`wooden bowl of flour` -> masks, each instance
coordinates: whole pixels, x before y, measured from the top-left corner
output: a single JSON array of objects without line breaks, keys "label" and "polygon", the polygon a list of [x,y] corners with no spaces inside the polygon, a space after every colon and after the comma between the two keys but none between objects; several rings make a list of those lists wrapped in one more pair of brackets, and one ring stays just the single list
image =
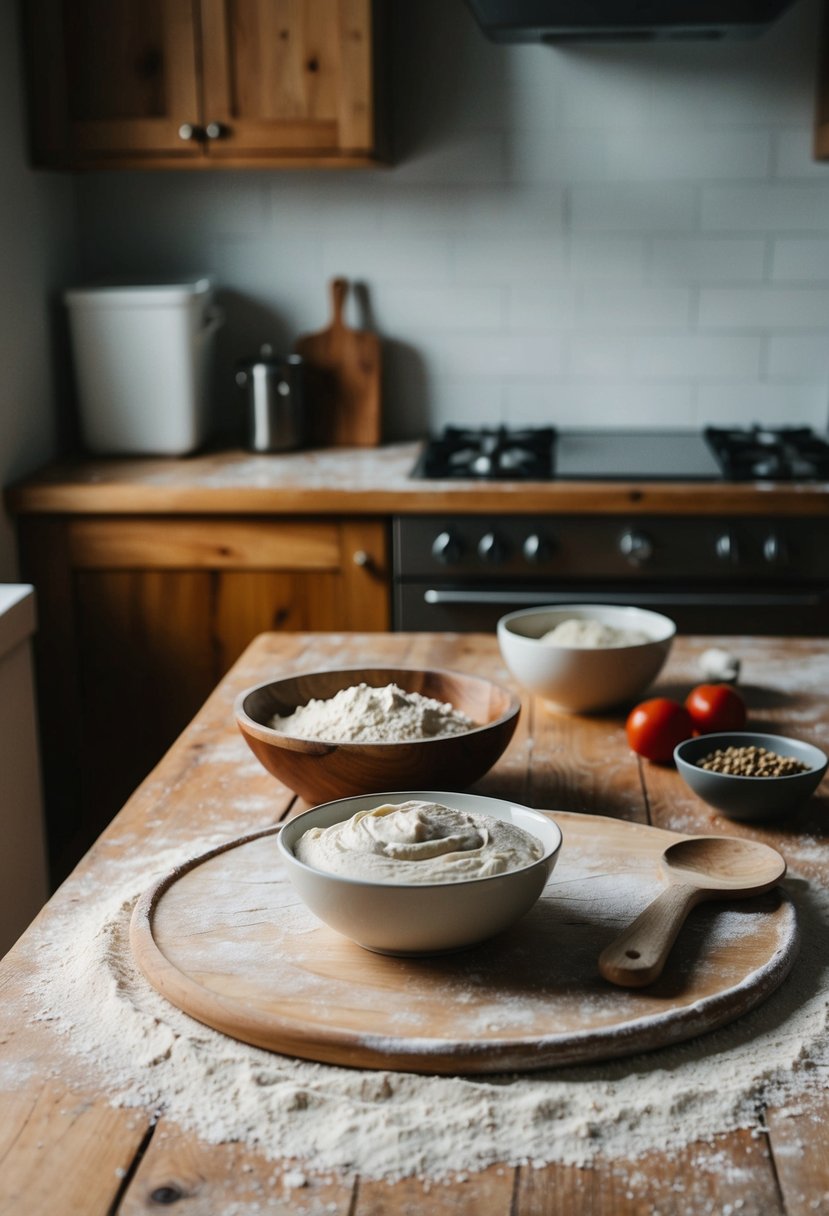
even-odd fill
[{"label": "wooden bowl of flour", "polygon": [[[521,701],[507,689],[487,679],[453,671],[378,667],[305,672],[265,683],[241,692],[235,703],[236,722],[251,749],[266,770],[311,804],[356,794],[414,788],[425,784],[434,788],[463,789],[485,774],[503,754],[516,729]],[[347,710],[336,727],[327,726],[328,737],[299,738],[290,722],[272,725],[275,716],[284,719],[311,702],[328,702],[345,690],[352,690],[363,684],[378,692],[393,684],[404,692],[446,704],[472,721],[458,733],[383,741],[353,737],[368,728],[354,719],[355,710]],[[407,703],[390,708],[378,730],[393,734],[412,730]],[[368,695],[374,703],[371,722],[378,718],[375,694]]]}]

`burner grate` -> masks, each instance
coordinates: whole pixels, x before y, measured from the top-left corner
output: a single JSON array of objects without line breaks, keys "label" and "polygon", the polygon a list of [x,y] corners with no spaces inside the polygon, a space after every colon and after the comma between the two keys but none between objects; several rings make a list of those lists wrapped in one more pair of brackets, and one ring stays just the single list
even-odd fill
[{"label": "burner grate", "polygon": [[432,479],[515,480],[550,480],[554,473],[554,455],[556,432],[554,428],[460,428],[451,426],[428,441],[413,472],[413,476]]},{"label": "burner grate", "polygon": [[732,480],[750,481],[755,480],[829,480],[829,443],[808,427],[770,428],[756,425],[750,428],[706,428],[705,436],[715,455],[725,476]]}]

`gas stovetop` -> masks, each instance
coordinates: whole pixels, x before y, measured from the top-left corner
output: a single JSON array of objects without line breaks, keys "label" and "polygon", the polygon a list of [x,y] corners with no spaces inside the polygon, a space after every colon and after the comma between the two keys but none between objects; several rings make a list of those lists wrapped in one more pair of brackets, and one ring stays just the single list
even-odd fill
[{"label": "gas stovetop", "polygon": [[418,478],[449,479],[545,481],[555,479],[591,480],[802,481],[829,480],[829,441],[808,428],[771,428],[756,426],[748,428],[706,428],[703,432],[632,430],[558,431],[554,428],[448,428],[427,442],[411,475]]}]

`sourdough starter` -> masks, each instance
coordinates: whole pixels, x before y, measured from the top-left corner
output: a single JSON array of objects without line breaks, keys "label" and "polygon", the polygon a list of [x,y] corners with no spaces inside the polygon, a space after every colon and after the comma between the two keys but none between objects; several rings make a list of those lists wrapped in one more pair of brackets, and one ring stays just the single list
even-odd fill
[{"label": "sourdough starter", "polygon": [[383,805],[357,813],[348,820],[323,829],[311,828],[300,837],[294,852],[301,862],[320,870],[352,878],[392,884],[419,884],[448,883],[486,877],[526,867],[543,855],[543,847],[537,838],[514,824],[484,815],[471,814],[435,803],[412,800],[395,805]]}]

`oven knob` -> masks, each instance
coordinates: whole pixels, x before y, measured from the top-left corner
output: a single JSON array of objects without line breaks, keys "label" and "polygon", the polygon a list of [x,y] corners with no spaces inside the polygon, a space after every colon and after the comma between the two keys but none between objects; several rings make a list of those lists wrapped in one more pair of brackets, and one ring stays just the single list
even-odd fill
[{"label": "oven knob", "polygon": [[547,557],[549,550],[549,546],[545,539],[536,533],[533,533],[525,538],[522,548],[523,556],[528,563],[535,564],[542,562]]},{"label": "oven knob", "polygon": [[787,547],[784,540],[777,533],[770,533],[763,542],[763,555],[767,564],[779,566],[787,564],[788,560],[788,554]]},{"label": "oven knob", "polygon": [[653,544],[649,537],[645,534],[633,531],[626,531],[621,537],[619,543],[619,549],[622,555],[627,559],[630,564],[638,566],[647,563],[653,555]]},{"label": "oven knob", "polygon": [[739,563],[739,550],[736,538],[732,532],[726,532],[718,536],[715,542],[715,553],[717,558],[722,562],[735,563]]},{"label": "oven knob", "polygon": [[505,558],[505,552],[503,544],[494,532],[488,532],[483,535],[479,541],[477,551],[479,556],[482,561],[492,564],[498,564]]},{"label": "oven knob", "polygon": [[453,564],[460,560],[462,553],[462,546],[459,540],[449,531],[443,531],[434,540],[431,550],[432,556],[439,562],[446,564]]}]

